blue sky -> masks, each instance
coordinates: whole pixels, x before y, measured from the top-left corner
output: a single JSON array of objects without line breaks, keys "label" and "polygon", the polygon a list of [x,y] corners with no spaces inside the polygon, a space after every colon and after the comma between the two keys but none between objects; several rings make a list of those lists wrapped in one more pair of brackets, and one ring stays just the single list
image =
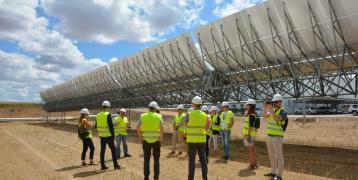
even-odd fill
[{"label": "blue sky", "polygon": [[173,38],[185,32],[194,32],[197,27],[211,22],[263,1],[264,0],[213,0],[209,1],[201,0],[138,0],[134,1],[126,0],[117,1],[113,0],[63,0],[59,1],[51,0],[5,0],[0,2],[0,65],[3,69],[0,73],[0,101],[28,101],[41,102],[39,92],[54,85],[70,79],[80,74],[96,68],[114,60],[119,60],[136,52],[159,43],[168,39]]}]

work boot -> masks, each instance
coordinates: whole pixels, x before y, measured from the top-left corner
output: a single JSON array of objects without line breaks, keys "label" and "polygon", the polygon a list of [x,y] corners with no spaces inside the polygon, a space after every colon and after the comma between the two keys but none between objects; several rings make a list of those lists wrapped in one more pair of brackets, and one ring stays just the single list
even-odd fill
[{"label": "work boot", "polygon": [[258,169],[258,168],[257,164],[251,164],[250,166],[249,164],[248,170],[252,170],[251,171]]},{"label": "work boot", "polygon": [[83,161],[82,164],[82,166],[86,166],[87,164],[87,163]]},{"label": "work boot", "polygon": [[271,173],[267,173],[265,174],[264,175],[264,176],[271,177],[276,177],[276,174]]},{"label": "work boot", "polygon": [[175,153],[175,151],[172,151],[168,154],[170,155],[174,155]]},{"label": "work boot", "polygon": [[282,180],[282,177],[278,176],[276,176],[272,178],[274,179],[272,180]]},{"label": "work boot", "polygon": [[92,159],[90,162],[90,165],[95,165]]},{"label": "work boot", "polygon": [[114,170],[120,170],[121,168],[121,166],[119,165],[115,167],[114,166]]},{"label": "work boot", "polygon": [[101,166],[101,170],[105,170],[109,168],[106,166]]},{"label": "work boot", "polygon": [[178,155],[182,155],[182,152],[179,152]]},{"label": "work boot", "polygon": [[131,157],[133,156],[129,154],[125,154],[124,157]]}]

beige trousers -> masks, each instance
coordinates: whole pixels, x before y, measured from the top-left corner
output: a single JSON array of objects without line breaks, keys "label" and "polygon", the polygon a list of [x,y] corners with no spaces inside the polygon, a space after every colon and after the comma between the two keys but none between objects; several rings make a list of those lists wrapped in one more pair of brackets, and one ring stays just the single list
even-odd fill
[{"label": "beige trousers", "polygon": [[177,143],[179,147],[179,152],[182,152],[183,151],[184,141],[183,136],[184,138],[184,133],[179,131],[174,131],[173,134],[172,139],[173,151],[176,151],[177,147]]},{"label": "beige trousers", "polygon": [[271,165],[271,173],[275,174],[281,177],[282,177],[284,166],[283,147],[283,137],[277,136],[268,136],[267,139],[267,147],[270,161]]}]

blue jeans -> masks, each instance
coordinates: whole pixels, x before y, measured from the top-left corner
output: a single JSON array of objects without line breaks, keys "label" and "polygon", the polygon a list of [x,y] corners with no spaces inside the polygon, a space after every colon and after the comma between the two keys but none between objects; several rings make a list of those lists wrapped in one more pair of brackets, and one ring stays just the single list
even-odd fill
[{"label": "blue jeans", "polygon": [[120,147],[122,142],[123,144],[124,155],[128,154],[127,138],[127,136],[125,135],[119,135],[117,136],[116,137],[116,155],[118,160],[120,157],[121,151]]},{"label": "blue jeans", "polygon": [[230,157],[230,137],[231,131],[225,130],[219,130],[221,131],[221,135],[224,148],[224,156],[226,157]]}]

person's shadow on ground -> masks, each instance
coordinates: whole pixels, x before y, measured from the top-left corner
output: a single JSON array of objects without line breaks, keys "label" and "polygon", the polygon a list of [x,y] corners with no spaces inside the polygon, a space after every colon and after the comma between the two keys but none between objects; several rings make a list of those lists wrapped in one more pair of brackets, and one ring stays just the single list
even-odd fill
[{"label": "person's shadow on ground", "polygon": [[99,170],[93,170],[91,171],[79,172],[73,175],[74,178],[84,177],[93,176],[106,172],[107,171]]},{"label": "person's shadow on ground", "polygon": [[85,167],[86,166],[82,166],[78,165],[79,166],[72,166],[66,167],[59,169],[55,170],[59,172],[65,171],[68,171],[81,168]]},{"label": "person's shadow on ground", "polygon": [[240,177],[245,177],[254,176],[257,174],[253,171],[249,170],[246,168],[241,170],[240,170],[238,174]]}]

